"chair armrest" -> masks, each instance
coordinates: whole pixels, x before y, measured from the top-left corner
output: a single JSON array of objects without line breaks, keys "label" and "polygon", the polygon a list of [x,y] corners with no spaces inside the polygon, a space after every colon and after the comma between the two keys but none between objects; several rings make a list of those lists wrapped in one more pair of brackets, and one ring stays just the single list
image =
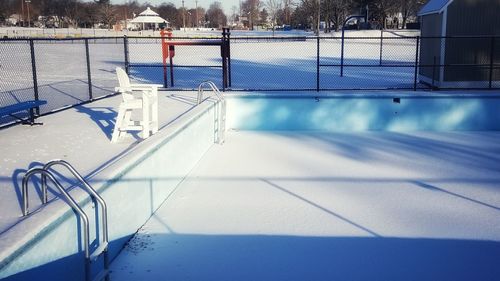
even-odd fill
[{"label": "chair armrest", "polygon": [[132,84],[130,85],[133,90],[146,90],[154,88],[159,88],[163,87],[163,85],[157,84]]},{"label": "chair armrest", "polygon": [[146,91],[150,91],[154,89],[154,87],[115,87],[115,92],[123,93],[124,92],[135,92]]},{"label": "chair armrest", "polygon": [[133,90],[132,88],[120,87],[116,87],[114,88],[115,92],[123,93],[124,92],[129,92]]}]

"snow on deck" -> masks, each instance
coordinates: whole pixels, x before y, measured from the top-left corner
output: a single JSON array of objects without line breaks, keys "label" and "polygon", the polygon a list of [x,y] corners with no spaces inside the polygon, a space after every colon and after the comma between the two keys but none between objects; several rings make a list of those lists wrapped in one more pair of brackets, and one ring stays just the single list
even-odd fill
[{"label": "snow on deck", "polygon": [[[21,204],[22,200],[21,181],[27,169],[40,166],[53,159],[63,159],[68,161],[85,177],[91,176],[118,159],[139,144],[141,140],[138,134],[131,135],[114,144],[109,143],[122,96],[118,95],[38,118],[37,122],[43,122],[43,126],[28,126],[18,125],[0,130],[0,235],[8,231],[21,220]],[[168,125],[193,108],[196,104],[196,92],[159,92],[159,114],[160,130]],[[39,196],[30,183],[30,212],[41,206]],[[49,200],[55,195],[49,194]]]},{"label": "snow on deck", "polygon": [[134,237],[112,264],[112,280],[493,280],[500,276],[498,264],[500,253],[500,132],[431,132],[397,133],[384,132],[330,133],[245,132],[229,132],[224,146],[214,145],[186,179]]}]

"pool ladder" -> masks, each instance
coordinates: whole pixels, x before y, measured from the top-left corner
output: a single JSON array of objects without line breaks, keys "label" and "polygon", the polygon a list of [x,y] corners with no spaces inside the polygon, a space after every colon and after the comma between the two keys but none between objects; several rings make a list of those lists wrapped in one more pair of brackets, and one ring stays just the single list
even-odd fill
[{"label": "pool ladder", "polygon": [[[47,178],[51,180],[65,199],[72,208],[80,217],[83,222],[84,236],[85,270],[85,281],[99,281],[104,279],[108,281],[109,277],[108,236],[107,213],[107,207],[105,202],[102,198],[75,169],[75,168],[66,161],[57,159],[59,160],[53,160],[47,163],[41,168],[33,168],[27,171],[23,178],[22,183],[23,207],[22,205],[23,216],[29,215],[29,208],[28,203],[29,199],[28,192],[28,185],[29,179],[36,174],[41,174],[42,196],[42,204],[46,204],[48,200],[47,195]],[[56,165],[60,165],[66,167],[83,186],[85,190],[89,193],[92,199],[96,201],[101,205],[102,213],[102,240],[97,248],[92,253],[90,252],[89,231],[89,220],[87,215],[78,204],[62,186],[49,169]],[[97,275],[94,279],[91,279],[91,263],[96,261],[103,254],[104,264],[104,268]],[[99,211],[96,208],[96,213]]]},{"label": "pool ladder", "polygon": [[223,144],[225,140],[226,110],[226,103],[224,95],[220,92],[216,85],[211,81],[205,81],[200,83],[198,87],[197,104],[199,105],[203,100],[203,92],[204,94],[203,86],[209,86],[214,93],[215,93],[216,97],[219,102],[220,106],[217,117],[216,122],[216,134],[217,138],[216,143]]}]

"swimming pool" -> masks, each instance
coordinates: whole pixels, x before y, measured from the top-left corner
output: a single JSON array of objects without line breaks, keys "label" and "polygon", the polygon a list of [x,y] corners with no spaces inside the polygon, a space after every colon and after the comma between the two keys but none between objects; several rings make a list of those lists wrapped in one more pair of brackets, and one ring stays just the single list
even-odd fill
[{"label": "swimming pool", "polygon": [[184,181],[139,231],[112,264],[112,279],[121,280],[494,280],[500,273],[497,263],[500,252],[500,189],[500,178],[498,133],[442,132],[395,133],[391,132],[345,132],[341,133],[313,132],[239,131],[227,133],[225,146],[212,146]]},{"label": "swimming pool", "polygon": [[[500,148],[497,142],[500,126],[498,96],[487,94],[472,95],[358,94],[325,94],[309,95],[232,95],[227,98],[227,140],[223,146],[213,145],[217,106],[206,105],[186,117],[181,126],[162,132],[146,142],[138,153],[128,156],[114,168],[99,175],[99,190],[109,204],[111,256],[116,257],[125,244],[140,227],[138,233],[112,265],[114,280],[154,279],[163,276],[176,280],[257,280],[330,280],[334,278],[354,280],[375,274],[386,280],[400,280],[413,275],[420,279],[486,279],[499,273],[493,263],[499,254],[500,222],[497,217],[500,204],[498,159]],[[20,280],[43,273],[55,280],[69,276],[77,281],[83,271],[76,216],[70,211],[65,211],[63,216],[52,223],[18,251],[0,272],[9,279]]]}]

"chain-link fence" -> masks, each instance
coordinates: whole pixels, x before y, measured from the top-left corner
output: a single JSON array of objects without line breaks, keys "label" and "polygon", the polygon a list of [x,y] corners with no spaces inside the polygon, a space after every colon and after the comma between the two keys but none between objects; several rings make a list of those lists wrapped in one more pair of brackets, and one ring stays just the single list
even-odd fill
[{"label": "chain-link fence", "polygon": [[[56,110],[90,101],[105,96],[113,94],[116,83],[115,67],[124,65],[124,50],[123,38],[102,38],[96,39],[0,39],[0,107],[6,106],[30,100],[43,100],[48,102],[39,108],[39,113],[44,114]],[[7,116],[3,116],[0,120],[0,125],[12,122],[18,119]],[[15,115],[21,118],[26,117],[27,113],[21,111]]]},{"label": "chain-link fence", "polygon": [[[48,103],[39,108],[41,114],[62,108],[79,104],[112,94],[116,85],[115,68],[119,66],[125,68],[134,82],[163,84],[166,89],[185,90],[195,89],[202,81],[211,80],[224,90],[234,90],[256,91],[263,90],[286,91],[308,90],[313,91],[351,89],[451,89],[500,89],[500,37],[422,37],[393,34],[377,37],[230,37],[226,32],[225,36],[205,38],[178,37],[163,41],[161,37],[124,37],[56,39],[0,39],[0,108],[28,100],[44,100]],[[0,120],[0,125],[16,120],[4,115]]]},{"label": "chain-link fence", "polygon": [[127,63],[128,72],[131,78],[144,82],[151,83],[162,84],[164,88],[187,89],[193,89],[205,80],[210,80],[216,83],[218,87],[223,88],[222,76],[223,69],[221,53],[222,39],[204,38],[173,37],[168,40],[168,44],[162,45],[162,37],[147,38],[139,37],[130,37],[126,39],[128,48]]}]

